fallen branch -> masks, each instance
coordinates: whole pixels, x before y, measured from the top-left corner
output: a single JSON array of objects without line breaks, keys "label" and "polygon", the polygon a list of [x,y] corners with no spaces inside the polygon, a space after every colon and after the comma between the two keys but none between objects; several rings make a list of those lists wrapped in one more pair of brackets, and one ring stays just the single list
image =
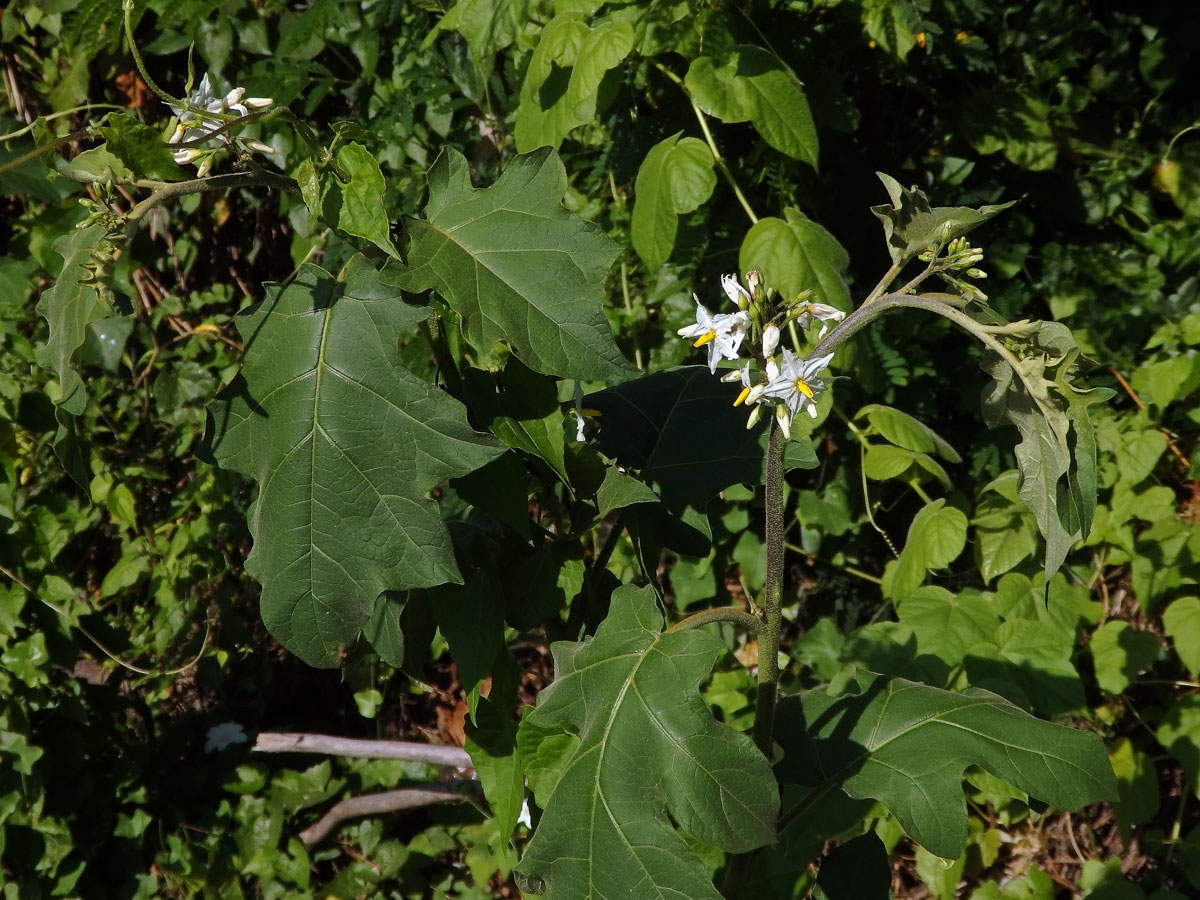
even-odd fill
[{"label": "fallen branch", "polygon": [[253,749],[258,752],[293,752],[316,753],[343,757],[393,759],[427,763],[466,771],[474,769],[468,753],[457,747],[430,745],[413,742],[352,739],[320,734],[263,732],[259,734]]},{"label": "fallen branch", "polygon": [[322,841],[345,820],[366,815],[375,815],[413,809],[437,803],[463,801],[470,799],[452,786],[438,787],[401,789],[342,800],[335,805],[310,827],[300,832],[299,837],[306,849],[310,849]]}]

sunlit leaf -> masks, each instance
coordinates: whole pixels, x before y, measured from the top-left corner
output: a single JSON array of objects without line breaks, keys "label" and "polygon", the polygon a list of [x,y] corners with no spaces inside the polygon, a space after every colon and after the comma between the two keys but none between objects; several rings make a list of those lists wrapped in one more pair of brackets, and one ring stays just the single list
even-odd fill
[{"label": "sunlit leaf", "polygon": [[439,389],[409,373],[400,363],[397,339],[428,314],[403,302],[394,290],[381,285],[373,268],[360,258],[351,262],[340,281],[316,266],[306,265],[290,285],[272,287],[266,300],[239,316],[238,327],[247,344],[241,375],[213,403],[208,440],[216,463],[255,478],[260,490],[248,520],[255,544],[245,566],[263,585],[262,615],[269,629],[298,656],[315,664],[331,665],[371,617],[381,592],[461,581],[448,536],[428,491],[444,479],[474,471],[501,453],[503,445],[468,428],[463,407]]},{"label": "sunlit leaf", "polygon": [[522,891],[557,898],[580,898],[666,896],[715,900],[720,897],[703,866],[675,830],[676,825],[698,840],[735,852],[750,850],[773,839],[779,795],[766,760],[745,735],[715,721],[696,688],[709,674],[724,645],[716,636],[696,630],[665,633],[654,592],[625,586],[613,595],[610,613],[595,635],[579,644],[554,644],[555,682],[540,694],[537,707],[521,726],[578,738],[545,803],[545,813],[517,871]]},{"label": "sunlit leaf", "polygon": [[648,267],[657,269],[668,259],[674,246],[678,224],[678,215],[692,211],[708,200],[716,183],[712,153],[703,141],[677,133],[652,147],[641,163],[635,185],[635,202],[631,219],[631,239],[636,250]]},{"label": "sunlit leaf", "polygon": [[568,213],[561,204],[567,184],[564,166],[556,153],[547,148],[513,158],[499,179],[487,189],[472,189],[467,161],[459,152],[447,148],[429,172],[430,196],[423,219],[407,219],[412,237],[403,287],[416,291],[435,288],[463,318],[466,338],[478,349],[486,352],[499,340],[507,341],[524,364],[541,373],[590,380],[611,378],[631,371],[615,342],[601,310],[604,280],[619,251],[597,226]]},{"label": "sunlit leaf", "polygon": [[796,209],[789,207],[784,210],[785,218],[763,217],[751,227],[743,241],[739,256],[741,270],[759,269],[766,283],[788,298],[794,297],[806,290],[812,290],[815,300],[847,311],[852,307],[845,276],[849,261],[848,254],[828,231]]}]

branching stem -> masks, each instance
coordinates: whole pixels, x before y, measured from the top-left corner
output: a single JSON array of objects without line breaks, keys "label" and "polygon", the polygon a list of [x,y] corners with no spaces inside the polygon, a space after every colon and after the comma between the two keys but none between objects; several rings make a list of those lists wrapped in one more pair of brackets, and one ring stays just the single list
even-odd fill
[{"label": "branching stem", "polygon": [[741,609],[735,608],[722,607],[700,611],[681,620],[668,628],[667,632],[674,632],[687,630],[716,622],[729,622],[742,627],[751,633],[757,635],[761,634],[762,622],[758,617]]}]

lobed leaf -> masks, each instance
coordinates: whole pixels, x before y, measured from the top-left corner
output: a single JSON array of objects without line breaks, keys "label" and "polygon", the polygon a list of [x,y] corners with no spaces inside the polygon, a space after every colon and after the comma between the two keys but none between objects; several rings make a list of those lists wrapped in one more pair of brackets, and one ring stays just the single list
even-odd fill
[{"label": "lobed leaf", "polygon": [[616,345],[601,309],[604,279],[619,251],[597,226],[568,213],[561,203],[567,184],[564,166],[553,150],[543,149],[514,158],[494,185],[478,191],[471,186],[467,161],[459,152],[447,148],[429,172],[430,196],[423,219],[407,219],[412,238],[402,286],[415,292],[435,288],[462,317],[466,340],[483,353],[503,339],[526,365],[543,374],[602,381],[631,371]]},{"label": "lobed leaf", "polygon": [[263,584],[262,611],[265,624],[283,644],[311,664],[332,665],[372,616],[382,592],[461,581],[444,524],[427,492],[446,478],[463,475],[486,464],[504,449],[498,442],[469,428],[462,405],[401,366],[397,344],[400,335],[428,315],[426,310],[405,304],[361,257],[354,258],[338,280],[317,266],[305,265],[291,285],[271,287],[267,300],[238,315],[238,327],[247,345],[241,373],[213,402],[206,441],[215,462],[256,479],[260,490],[248,520],[255,544],[245,568]]},{"label": "lobed leaf", "polygon": [[880,172],[876,174],[885,185],[891,199],[891,205],[872,206],[872,211],[883,223],[888,250],[895,266],[902,266],[939,242],[964,235],[1017,202],[984,206],[977,209],[966,207],[931,207],[926,194],[914,187],[906,190],[892,177]]},{"label": "lobed leaf", "polygon": [[732,852],[746,852],[773,839],[779,797],[768,763],[747,736],[717,722],[696,689],[725,648],[717,636],[696,630],[665,633],[654,591],[624,586],[613,594],[610,613],[593,636],[578,644],[558,643],[553,646],[556,677],[521,726],[521,755],[527,759],[556,734],[564,737],[552,745],[560,773],[552,786],[542,781],[537,794],[546,811],[516,873],[523,892],[573,900],[620,896],[719,899],[706,871],[671,823],[699,840]]},{"label": "lobed leaf", "polygon": [[977,766],[1042,801],[1069,810],[1116,797],[1116,786],[1103,744],[1095,735],[1039,720],[993,693],[975,688],[959,694],[899,678],[876,677],[862,686],[861,693],[833,698],[824,690],[808,691],[780,702],[776,737],[786,753],[776,769],[782,782],[812,785],[827,782],[838,786],[853,798],[875,798],[887,807],[913,839],[940,858],[957,859],[967,840],[967,812],[961,782],[967,766]]}]

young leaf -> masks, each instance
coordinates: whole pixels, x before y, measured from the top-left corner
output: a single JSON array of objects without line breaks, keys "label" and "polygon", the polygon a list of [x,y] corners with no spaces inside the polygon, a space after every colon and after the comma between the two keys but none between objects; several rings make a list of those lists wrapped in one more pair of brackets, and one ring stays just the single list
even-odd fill
[{"label": "young leaf", "polygon": [[692,137],[682,137],[677,133],[652,147],[640,166],[635,184],[635,203],[631,218],[631,239],[636,250],[649,269],[657,269],[668,259],[674,246],[678,224],[677,215],[693,211],[709,199],[716,183],[712,153],[704,142]]},{"label": "young leaf", "polygon": [[606,19],[589,26],[579,11],[567,10],[555,16],[544,28],[523,79],[516,117],[515,138],[518,150],[525,152],[544,146],[557,148],[571,129],[592,121],[596,114],[599,91],[605,74],[621,62],[633,47],[633,28],[628,22]]},{"label": "young leaf", "polygon": [[834,698],[821,689],[781,700],[777,716],[777,739],[786,754],[777,768],[781,782],[814,785],[829,780],[853,797],[879,799],[893,814],[913,839],[941,858],[956,859],[965,847],[967,835],[966,805],[962,791],[962,776],[968,766],[975,765],[1049,804],[1071,811],[1096,801],[1116,799],[1116,785],[1102,744],[1095,735],[1036,719],[994,693],[977,689],[958,694],[898,678],[877,677],[862,686],[862,693]]},{"label": "young leaf", "polygon": [[382,201],[386,185],[378,163],[373,154],[360,144],[352,142],[340,148],[337,154],[337,162],[350,176],[349,183],[342,184],[333,179],[331,185],[336,184],[341,196],[340,210],[336,224],[342,231],[369,241],[394,258],[400,258],[390,239],[390,224]]},{"label": "young leaf", "polygon": [[263,621],[282,643],[309,663],[331,665],[371,616],[380,593],[461,580],[436,504],[425,495],[440,481],[476,470],[501,453],[503,445],[468,428],[462,405],[402,367],[397,349],[398,337],[428,315],[426,310],[406,305],[360,256],[350,262],[340,281],[314,265],[305,265],[290,286],[273,286],[265,301],[238,316],[239,330],[247,342],[242,372],[212,405],[206,441],[217,464],[255,478],[260,492],[248,519],[255,544],[245,566],[262,584]]},{"label": "young leaf", "polygon": [[867,418],[868,422],[886,439],[892,444],[912,451],[924,453],[935,453],[952,463],[961,462],[961,457],[953,447],[928,426],[911,416],[896,409],[878,404],[869,404],[859,410],[855,419]]},{"label": "young leaf", "polygon": [[759,269],[763,274],[765,282],[786,297],[793,297],[805,290],[812,290],[817,300],[847,311],[852,305],[844,275],[849,263],[849,256],[836,239],[825,228],[809,219],[798,210],[789,207],[784,210],[785,219],[765,216],[751,227],[743,241],[739,256],[741,270]]},{"label": "young leaf", "polygon": [[595,442],[600,451],[624,465],[639,470],[643,481],[657,483],[668,506],[676,509],[688,505],[703,510],[713,495],[733,483],[758,483],[761,477],[763,453],[757,434],[745,428],[745,410],[732,405],[739,388],[712,377],[707,368],[697,365],[654,374],[584,397],[584,405],[600,412],[602,425]]},{"label": "young leaf", "polygon": [[1014,205],[1015,200],[1004,204],[983,206],[977,209],[965,207],[931,207],[926,195],[915,187],[906,190],[893,178],[883,173],[876,173],[887,189],[892,201],[891,206],[883,205],[872,207],[872,212],[882,221],[889,252],[896,266],[902,266],[942,240],[949,240],[966,234],[992,217]]},{"label": "young leaf", "polygon": [[467,161],[459,152],[447,148],[429,172],[430,197],[425,212],[427,219],[407,219],[412,237],[403,287],[414,292],[435,288],[463,318],[466,337],[477,349],[487,352],[497,340],[507,341],[524,363],[540,373],[589,380],[614,378],[631,371],[615,342],[601,308],[604,280],[619,251],[597,226],[566,212],[561,203],[567,185],[565,168],[556,153],[546,148],[514,158],[492,187],[472,189]]},{"label": "young leaf", "polygon": [[673,827],[672,822],[696,839],[732,852],[745,852],[772,840],[779,796],[768,763],[747,736],[716,722],[697,690],[724,648],[717,636],[696,630],[665,633],[654,592],[625,585],[613,595],[610,613],[594,636],[578,644],[558,643],[553,646],[556,677],[520,728],[578,736],[578,741],[545,802],[544,816],[516,872],[523,892],[567,899],[618,896],[671,896],[709,900],[720,898],[705,870]]},{"label": "young leaf", "polygon": [[919,586],[924,579],[927,570],[946,567],[960,554],[965,544],[967,528],[967,517],[958,509],[946,506],[943,498],[926,505],[914,518],[909,530],[905,546],[887,581],[887,595],[896,598],[902,598]]}]

